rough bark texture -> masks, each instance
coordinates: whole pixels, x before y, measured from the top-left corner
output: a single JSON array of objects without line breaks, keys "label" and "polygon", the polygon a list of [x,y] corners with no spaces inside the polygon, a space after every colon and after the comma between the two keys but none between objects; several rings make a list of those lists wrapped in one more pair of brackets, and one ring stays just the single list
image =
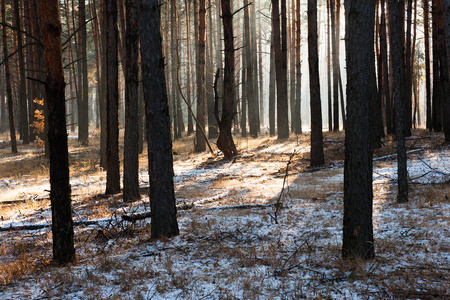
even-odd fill
[{"label": "rough bark texture", "polygon": [[445,86],[444,69],[446,52],[445,41],[444,11],[443,4],[443,0],[432,0],[432,38],[433,60],[433,83],[432,106],[432,125],[434,131],[441,132],[443,128],[443,117],[445,97]]},{"label": "rough bark texture", "polygon": [[294,124],[294,130],[296,134],[302,134],[301,104],[301,16],[300,12],[301,8],[301,4],[300,0],[296,0],[296,36],[295,34],[296,40],[296,45],[295,49],[296,53],[295,57],[296,61],[295,60],[296,76],[296,88],[295,95],[296,93],[294,111],[294,117],[292,121]]},{"label": "rough bark texture", "polygon": [[[223,153],[226,158],[230,158],[236,155],[237,153],[236,147],[234,143],[231,131],[234,112],[235,86],[234,83],[235,62],[234,55],[234,43],[233,20],[233,16],[231,10],[231,0],[221,0],[222,12],[222,16],[224,32],[225,54],[224,85],[224,92],[222,104],[222,116],[220,120],[218,120],[219,128],[219,137],[217,141],[217,146]],[[218,100],[216,98],[216,106]]]},{"label": "rough bark texture", "polygon": [[375,61],[373,45],[374,41],[375,1],[371,0],[362,1],[354,0],[345,0],[346,20],[346,46],[347,76],[347,123],[345,141],[344,188],[343,248],[342,253],[344,258],[353,258],[372,259],[374,255],[374,250],[372,216],[372,204],[373,200],[372,183],[372,158],[370,113],[371,115],[371,100],[374,96],[373,91],[375,84]]},{"label": "rough bark texture", "polygon": [[393,61],[394,92],[395,110],[395,114],[396,120],[395,124],[397,140],[398,180],[398,190],[397,201],[401,203],[408,201],[407,164],[407,160],[404,133],[404,123],[403,119],[404,117],[405,85],[402,62],[402,55],[401,34],[399,22],[399,14],[397,0],[389,0],[390,40],[390,49]]},{"label": "rough bark texture", "polygon": [[117,0],[104,0],[105,24],[106,46],[106,93],[107,145],[106,150],[107,176],[106,189],[105,194],[114,194],[120,192],[120,173],[119,154],[118,141],[119,137],[118,120],[118,106],[119,102],[118,87],[118,52],[117,47],[118,43],[117,12]]},{"label": "rough bark texture", "polygon": [[385,0],[381,0],[381,12],[380,35],[380,53],[382,61],[382,76],[383,80],[382,87],[384,100],[385,112],[386,126],[387,134],[393,134],[394,131],[392,113],[391,98],[390,89],[388,63],[387,39],[386,28],[386,17]]},{"label": "rough bark texture", "polygon": [[322,130],[321,99],[320,101],[320,83],[318,61],[318,45],[317,22],[317,0],[308,0],[308,57],[309,65],[310,87],[311,124],[311,166],[324,165],[323,137]]},{"label": "rough bark texture", "polygon": [[147,133],[150,185],[151,217],[151,238],[171,237],[179,234],[178,223],[177,225],[173,177],[173,163],[169,111],[164,70],[164,59],[162,53],[162,41],[160,29],[160,14],[157,0],[142,0],[140,8],[141,52],[143,81],[147,128]]},{"label": "rough bark texture", "polygon": [[139,65],[138,61],[139,53],[139,36],[137,0],[126,0],[125,4],[126,10],[126,62],[125,102],[125,125],[124,148],[124,163],[123,186],[123,195],[124,201],[132,201],[140,198],[139,187],[139,178],[138,174],[139,170],[139,119],[138,121],[139,113],[138,109],[139,93]]},{"label": "rough bark texture", "polygon": [[[278,135],[278,139],[284,139],[289,138],[288,110],[288,103],[287,80],[287,13],[286,0],[281,0],[281,58],[280,56],[281,64],[281,71],[280,82],[281,86],[279,87],[280,93],[277,99],[277,115]],[[278,82],[278,75],[277,80]],[[277,90],[278,92],[278,85]]]},{"label": "rough bark texture", "polygon": [[245,68],[246,78],[246,98],[248,105],[248,114],[250,134],[253,137],[257,137],[258,132],[255,114],[255,102],[257,101],[256,96],[255,84],[254,82],[256,79],[253,72],[255,67],[253,57],[254,53],[252,53],[252,46],[250,22],[249,5],[248,0],[244,0],[243,5],[245,6],[244,13],[244,38],[245,60],[246,64]]},{"label": "rough bark texture", "polygon": [[336,32],[336,18],[337,20],[336,11],[336,0],[330,0],[331,27],[331,35],[332,53],[333,87],[333,131],[339,131],[339,106],[338,73],[338,59],[339,61],[337,50],[337,44],[339,41]]},{"label": "rough bark texture", "polygon": [[206,23],[206,13],[205,0],[199,0],[198,27],[198,40],[197,75],[197,120],[199,122],[195,125],[202,128],[196,128],[196,138],[195,151],[201,152],[206,150],[206,142],[201,130],[205,131],[206,119],[207,114],[206,110],[205,87],[205,80],[206,58],[206,43],[205,39]]},{"label": "rough bark texture", "polygon": [[426,97],[426,128],[432,131],[432,109],[431,100],[432,102],[431,93],[431,78],[430,55],[430,43],[429,30],[430,32],[429,25],[429,0],[423,0],[423,7],[424,33],[425,55],[425,83],[426,91],[425,89]]},{"label": "rough bark texture", "polygon": [[43,24],[43,36],[46,60],[46,95],[48,111],[49,129],[48,133],[50,161],[50,185],[51,189],[50,194],[52,213],[53,253],[54,260],[59,264],[71,263],[75,260],[74,238],[71,202],[71,189],[69,181],[68,147],[65,114],[65,97],[64,90],[65,86],[62,62],[61,33],[61,28],[59,12],[59,4],[57,0],[39,1]]},{"label": "rough bark texture", "polygon": [[[9,60],[5,59],[4,63],[5,67],[6,93],[8,110],[9,128],[10,129],[11,147],[12,153],[17,153],[17,144],[15,131],[15,127],[13,105],[12,93],[11,80],[11,74],[9,64]],[[2,26],[2,33],[3,47],[4,57],[7,58],[8,56],[8,51],[7,44],[8,46],[7,37],[6,26]],[[5,1],[7,0],[2,0],[2,22],[6,24],[6,16]]]}]

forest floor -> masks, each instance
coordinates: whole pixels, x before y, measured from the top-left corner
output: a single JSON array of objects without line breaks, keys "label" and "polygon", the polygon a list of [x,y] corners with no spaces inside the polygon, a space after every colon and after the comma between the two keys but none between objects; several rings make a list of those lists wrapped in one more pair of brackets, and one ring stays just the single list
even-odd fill
[{"label": "forest floor", "polygon": [[409,203],[396,204],[396,169],[395,142],[390,136],[383,140],[384,148],[375,151],[373,182],[374,195],[373,218],[376,258],[369,261],[343,260],[341,256],[343,201],[344,134],[325,132],[326,167],[314,169],[309,168],[309,134],[294,136],[282,142],[266,135],[257,139],[235,138],[240,154],[230,162],[210,153],[193,153],[193,140],[191,136],[174,142],[174,176],[180,235],[171,239],[150,240],[150,218],[131,223],[122,220],[121,215],[145,213],[149,210],[147,157],[146,150],[140,157],[141,200],[133,203],[123,203],[121,194],[104,196],[106,173],[99,168],[99,148],[98,135],[91,138],[89,147],[80,147],[74,138],[70,139],[70,166],[77,263],[61,268],[52,265],[51,211],[49,198],[48,161],[35,144],[19,147],[19,154],[11,155],[9,142],[0,142],[0,299],[406,299],[450,299],[450,146],[445,144],[443,135],[415,129],[412,137],[407,139],[409,187]]}]

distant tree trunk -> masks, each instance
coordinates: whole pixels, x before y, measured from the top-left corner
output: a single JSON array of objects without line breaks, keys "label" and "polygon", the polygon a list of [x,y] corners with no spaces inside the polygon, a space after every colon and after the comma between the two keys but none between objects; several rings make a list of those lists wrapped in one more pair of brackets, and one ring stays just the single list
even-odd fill
[{"label": "distant tree trunk", "polygon": [[198,27],[198,37],[197,44],[198,42],[197,81],[197,119],[198,123],[195,125],[202,128],[196,128],[196,137],[195,152],[201,152],[206,150],[206,142],[201,130],[205,131],[206,119],[206,110],[205,87],[205,77],[206,55],[205,47],[206,41],[205,42],[206,20],[206,13],[205,0],[199,0]]},{"label": "distant tree trunk", "polygon": [[86,20],[86,16],[85,1],[79,1],[79,22],[80,34],[78,42],[80,43],[81,57],[81,61],[77,62],[81,65],[81,72],[79,77],[81,77],[80,86],[81,94],[80,101],[78,104],[78,127],[79,129],[78,138],[82,145],[88,145],[88,140],[89,136],[88,127],[89,123],[88,112],[89,108],[88,103],[88,81],[87,58],[87,47]]},{"label": "distant tree trunk", "polygon": [[[241,76],[242,80],[241,81],[242,92],[241,105],[241,114],[240,123],[241,133],[242,137],[247,137],[247,112],[249,92],[247,87],[248,83],[247,81],[248,79],[247,73],[248,68],[247,65],[246,50],[243,49],[241,52],[242,61]],[[245,37],[246,33],[245,25],[243,26],[243,32],[242,45],[246,45],[246,41]],[[244,25],[245,23],[244,19],[243,19]]]},{"label": "distant tree trunk", "polygon": [[294,110],[295,108],[294,121],[293,119],[294,125],[294,129],[296,134],[301,134],[302,132],[301,104],[301,16],[300,12],[301,8],[301,4],[300,0],[296,0],[296,59],[296,93],[295,91],[296,96]]},{"label": "distant tree trunk", "polygon": [[106,162],[107,160],[107,178],[105,194],[114,194],[120,192],[120,173],[119,154],[118,141],[119,137],[118,118],[119,103],[118,86],[118,47],[117,8],[117,0],[104,0],[105,22],[106,45],[108,45],[106,52],[106,82],[107,86],[106,91],[107,133]]},{"label": "distant tree trunk", "polygon": [[397,0],[389,0],[390,41],[390,49],[393,61],[394,74],[394,92],[395,110],[396,124],[395,124],[397,140],[398,179],[398,189],[397,202],[401,203],[408,201],[407,164],[407,160],[404,135],[404,123],[403,119],[404,117],[405,85],[402,62],[402,55],[401,34],[399,22],[401,20],[399,17],[399,7],[397,4]]},{"label": "distant tree trunk", "polygon": [[321,111],[320,88],[320,82],[318,62],[318,45],[317,22],[317,0],[308,0],[308,56],[309,66],[310,88],[311,123],[311,166],[324,165],[323,137],[322,130],[322,116]]},{"label": "distant tree trunk", "polygon": [[[186,95],[187,101],[189,106],[191,106],[192,101],[191,96],[191,51],[190,42],[191,38],[190,29],[190,5],[191,1],[187,0],[185,0],[186,14],[185,12],[186,18],[186,28],[187,50],[186,48],[187,54],[186,68],[187,76],[187,88]],[[193,121],[192,116],[189,112],[188,115],[188,128],[187,135],[189,136],[193,134]]]},{"label": "distant tree trunk", "polygon": [[[11,83],[11,74],[9,65],[8,52],[8,46],[6,26],[2,26],[2,31],[3,49],[5,61],[4,62],[5,69],[6,91],[9,124],[11,143],[11,147],[12,153],[17,153],[17,143],[16,139],[15,126],[13,106],[12,90]],[[2,0],[2,22],[6,24],[6,14],[5,1],[7,0]]]},{"label": "distant tree trunk", "polygon": [[123,194],[124,201],[132,201],[140,198],[139,187],[139,120],[138,121],[139,113],[138,109],[139,93],[139,64],[138,60],[139,54],[139,39],[138,12],[137,8],[138,0],[126,0],[125,4],[126,10],[126,55],[127,59],[125,63],[126,68],[125,89],[125,125],[124,148]]},{"label": "distant tree trunk", "polygon": [[431,131],[433,126],[432,125],[432,112],[431,83],[431,79],[430,56],[430,45],[429,30],[430,32],[429,25],[429,0],[423,0],[423,7],[424,29],[424,33],[425,55],[425,69],[426,91],[425,89],[426,97],[426,128]]},{"label": "distant tree trunk", "polygon": [[339,131],[339,106],[338,73],[338,61],[339,59],[337,49],[337,45],[339,42],[337,34],[336,24],[339,17],[336,12],[336,0],[330,0],[331,27],[331,31],[332,39],[331,37],[332,47],[332,54],[333,76],[333,124],[334,122],[333,131]]},{"label": "distant tree trunk", "polygon": [[249,105],[249,123],[250,135],[255,138],[257,137],[260,130],[259,105],[260,97],[259,93],[258,72],[258,57],[256,29],[256,2],[252,2],[250,6],[250,44],[252,65],[253,65],[252,71],[253,95],[248,99],[250,100]]},{"label": "distant tree trunk", "polygon": [[235,89],[234,78],[235,69],[234,48],[234,42],[233,19],[230,0],[221,0],[223,28],[224,30],[225,56],[224,81],[224,92],[222,104],[222,116],[219,121],[217,108],[218,102],[218,97],[216,94],[216,115],[219,126],[219,137],[217,141],[217,146],[223,153],[225,158],[230,158],[236,155],[237,153],[236,147],[234,143],[231,131],[234,112]]},{"label": "distant tree trunk", "polygon": [[164,60],[162,52],[159,5],[157,0],[141,1],[140,10],[141,50],[142,66],[142,76],[143,80],[147,128],[147,134],[149,165],[151,211],[151,238],[170,237],[180,234],[177,224],[173,177],[173,163],[169,111],[166,84],[164,72]]},{"label": "distant tree trunk", "polygon": [[14,6],[15,24],[17,28],[17,47],[18,51],[19,73],[20,77],[19,90],[19,104],[20,110],[19,120],[20,118],[19,127],[19,132],[24,144],[29,144],[30,140],[29,132],[28,111],[28,107],[26,91],[26,86],[25,65],[23,51],[23,46],[21,21],[21,16],[19,6],[19,0],[13,2]]},{"label": "distant tree trunk", "polygon": [[49,122],[49,127],[48,136],[49,140],[50,168],[50,185],[51,189],[50,194],[52,213],[53,255],[53,259],[59,264],[71,263],[75,261],[74,237],[71,202],[71,190],[69,179],[68,147],[65,114],[64,76],[62,62],[61,31],[61,26],[59,12],[59,1],[55,0],[49,0],[45,1],[40,1],[40,11],[43,22],[43,38],[45,50],[47,79],[46,80],[46,97],[49,114],[48,118]]},{"label": "distant tree trunk", "polygon": [[352,258],[371,259],[375,257],[374,248],[372,214],[373,197],[372,184],[372,169],[371,126],[371,99],[375,97],[374,87],[376,87],[374,46],[375,8],[375,0],[362,1],[354,0],[345,0],[346,18],[347,98],[347,124],[345,140],[344,191],[343,245],[342,252],[344,258]]},{"label": "distant tree trunk", "polygon": [[257,100],[255,96],[256,91],[254,90],[255,85],[254,80],[256,80],[254,77],[254,68],[256,67],[254,64],[252,49],[252,43],[251,36],[249,6],[248,0],[244,0],[243,5],[245,6],[244,13],[244,37],[245,57],[246,65],[245,69],[246,73],[246,92],[248,104],[248,113],[250,132],[251,137],[257,137],[258,132],[257,130],[255,114],[255,103]]},{"label": "distant tree trunk", "polygon": [[275,123],[276,125],[275,115],[276,89],[276,85],[275,56],[274,51],[273,24],[272,27],[271,48],[270,55],[270,59],[269,82],[269,126],[270,136],[275,136],[276,132]]},{"label": "distant tree trunk", "polygon": [[382,90],[384,98],[385,108],[385,114],[386,122],[387,134],[393,134],[394,132],[392,113],[391,102],[390,88],[389,79],[389,74],[388,56],[387,45],[386,22],[386,15],[385,11],[386,9],[386,5],[385,0],[381,0],[381,12],[380,35],[380,52],[382,63],[382,76],[381,74],[383,80],[382,85]]}]

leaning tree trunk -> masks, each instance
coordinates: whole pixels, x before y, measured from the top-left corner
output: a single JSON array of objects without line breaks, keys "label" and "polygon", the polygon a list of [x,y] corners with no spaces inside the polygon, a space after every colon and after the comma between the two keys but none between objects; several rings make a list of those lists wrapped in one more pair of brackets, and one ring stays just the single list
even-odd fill
[{"label": "leaning tree trunk", "polygon": [[[231,131],[234,112],[234,104],[235,94],[234,75],[235,71],[234,46],[233,17],[230,0],[221,0],[224,33],[225,53],[224,85],[224,92],[222,104],[222,116],[220,120],[218,120],[219,128],[219,137],[217,141],[217,146],[223,153],[226,158],[230,158],[236,155],[237,153],[236,147],[234,143]],[[216,94],[215,112],[218,119],[218,98]]]},{"label": "leaning tree trunk", "polygon": [[311,122],[311,166],[324,165],[323,137],[322,130],[321,101],[320,98],[320,83],[318,61],[318,45],[317,22],[317,0],[308,0],[308,57],[309,65],[310,87]]},{"label": "leaning tree trunk", "polygon": [[142,2],[140,6],[141,57],[142,70],[147,128],[147,133],[150,185],[151,217],[151,238],[171,237],[179,234],[176,216],[176,211],[173,176],[173,163],[169,111],[164,68],[164,60],[162,52],[159,5],[157,0],[148,0]]},{"label": "leaning tree trunk", "polygon": [[[17,153],[17,143],[16,138],[14,117],[13,104],[12,93],[11,80],[11,76],[8,57],[8,50],[7,46],[8,44],[7,39],[6,26],[3,26],[2,30],[3,30],[2,38],[3,42],[3,49],[5,60],[4,59],[5,71],[6,82],[7,100],[8,112],[10,133],[11,143],[11,147],[12,153]],[[6,21],[6,16],[5,1],[7,0],[2,0],[2,21],[5,25]]]},{"label": "leaning tree trunk", "polygon": [[59,12],[59,4],[57,0],[48,0],[46,1],[40,1],[40,12],[42,16],[43,24],[43,37],[46,61],[46,97],[49,114],[48,119],[49,130],[48,131],[50,162],[50,185],[51,189],[50,194],[52,213],[53,257],[58,264],[72,263],[75,259],[74,236],[71,202],[71,190],[69,179],[68,146],[67,137],[65,109],[65,96],[64,92],[65,86],[62,62],[61,31],[61,26]]},{"label": "leaning tree trunk", "polygon": [[374,52],[375,0],[345,0],[346,16],[346,40],[347,84],[347,123],[345,141],[344,188],[344,206],[342,254],[344,258],[352,258],[371,259],[375,256],[374,247],[372,217],[372,204],[373,200],[372,181],[372,169],[371,126],[371,104],[372,98],[376,97],[375,60]]}]

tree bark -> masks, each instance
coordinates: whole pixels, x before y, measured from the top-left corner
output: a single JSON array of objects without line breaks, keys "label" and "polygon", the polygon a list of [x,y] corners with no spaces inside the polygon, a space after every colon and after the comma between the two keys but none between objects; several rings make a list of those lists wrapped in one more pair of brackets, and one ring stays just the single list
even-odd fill
[{"label": "tree bark", "polygon": [[397,203],[408,202],[407,164],[407,160],[404,135],[404,120],[403,122],[404,114],[405,88],[404,73],[403,75],[404,69],[402,63],[402,56],[403,54],[401,42],[401,32],[399,22],[400,21],[398,9],[397,0],[389,0],[390,41],[390,48],[393,60],[394,90],[395,112],[396,122],[395,124],[397,140],[398,176],[398,188]]},{"label": "tree bark", "polygon": [[[8,114],[9,126],[11,142],[11,149],[12,153],[17,153],[17,143],[16,139],[15,126],[13,106],[12,90],[11,81],[11,75],[8,56],[8,46],[6,26],[2,26],[2,30],[3,50],[5,59],[4,63],[5,69],[6,93],[8,110]],[[5,1],[7,0],[2,0],[2,22],[6,24],[6,14]]]},{"label": "tree bark", "polygon": [[295,94],[296,94],[294,110],[295,110],[294,117],[294,130],[296,134],[301,134],[302,132],[301,104],[301,16],[300,12],[301,8],[301,4],[300,0],[296,0],[296,49],[295,47],[296,53],[296,63],[295,61],[296,67],[296,90]]},{"label": "tree bark", "polygon": [[170,237],[180,234],[177,224],[173,177],[173,163],[169,111],[165,77],[164,72],[164,59],[162,53],[159,4],[157,0],[147,0],[141,2],[140,9],[142,76],[143,80],[147,128],[147,133],[150,185],[151,217],[151,238]]},{"label": "tree bark", "polygon": [[[187,0],[185,0],[185,4],[186,10],[185,14],[186,16],[186,31],[187,47],[186,52],[187,50],[186,73],[187,73],[186,94],[187,101],[189,106],[191,106],[192,101],[191,94],[191,46],[190,42],[191,38],[190,29],[190,13],[191,1]],[[188,128],[187,135],[189,136],[193,134],[193,123],[192,116],[189,112],[188,115]]]},{"label": "tree bark", "polygon": [[371,126],[371,99],[376,96],[373,91],[376,86],[375,71],[374,41],[375,1],[371,0],[362,1],[354,0],[345,0],[346,22],[346,50],[347,72],[347,123],[345,139],[344,189],[343,247],[342,245],[342,254],[344,258],[354,258],[371,259],[375,256],[374,247],[372,217],[372,204],[373,200],[372,183],[372,169]]},{"label": "tree bark", "polygon": [[202,130],[205,131],[206,119],[206,108],[205,89],[206,55],[205,47],[206,45],[205,37],[206,25],[206,13],[205,0],[199,0],[198,25],[198,32],[197,41],[198,45],[197,78],[197,117],[198,123],[195,125],[202,128],[196,128],[196,137],[195,152],[202,152],[206,150],[206,143],[205,138],[202,133]]},{"label": "tree bark", "polygon": [[273,38],[274,27],[272,23],[272,29],[270,58],[269,82],[269,126],[270,136],[275,136],[276,132],[276,116],[275,112],[276,92],[276,78],[275,63],[274,36]]},{"label": "tree bark", "polygon": [[123,194],[124,201],[133,201],[140,199],[139,186],[139,122],[138,118],[139,114],[138,108],[139,92],[139,65],[138,61],[139,53],[139,36],[137,0],[126,0],[125,4],[126,10],[126,57],[125,102],[125,125],[124,148]]},{"label": "tree bark", "polygon": [[[231,158],[237,154],[237,150],[234,143],[231,130],[234,112],[235,89],[234,78],[235,68],[234,43],[233,16],[231,10],[231,0],[221,0],[222,14],[222,18],[224,33],[225,55],[224,82],[224,92],[222,104],[222,115],[220,120],[218,120],[219,128],[219,137],[217,141],[217,146],[223,153],[225,158]],[[218,100],[216,95],[216,108],[218,104]],[[217,109],[216,112],[218,116]]]},{"label": "tree bark", "polygon": [[89,133],[88,131],[89,127],[88,108],[89,110],[88,101],[88,81],[87,58],[87,43],[86,18],[86,14],[85,1],[79,1],[79,15],[78,24],[80,32],[78,41],[79,43],[80,59],[77,63],[81,65],[79,78],[81,77],[80,85],[80,89],[81,93],[79,98],[80,100],[78,104],[78,139],[83,146],[88,145]]},{"label": "tree bark", "polygon": [[106,149],[107,175],[106,189],[105,194],[114,194],[120,192],[120,175],[119,152],[118,139],[119,139],[118,116],[119,105],[118,84],[118,49],[117,6],[117,0],[104,0],[105,22],[106,45],[109,45],[106,49],[106,93],[107,145]]},{"label": "tree bark", "polygon": [[320,83],[318,63],[318,46],[317,23],[317,0],[308,0],[308,57],[309,65],[310,87],[311,124],[311,166],[318,166],[324,164],[323,138],[322,129],[321,101],[320,98]]},{"label": "tree bark", "polygon": [[52,213],[53,253],[54,260],[59,264],[71,263],[75,261],[74,237],[72,216],[71,199],[71,189],[69,181],[68,146],[65,113],[65,97],[64,90],[65,86],[62,62],[61,31],[61,26],[59,12],[59,4],[57,0],[49,0],[45,1],[40,1],[40,11],[43,22],[43,38],[45,50],[46,64],[46,97],[47,101],[49,126],[48,136],[49,140],[50,168],[50,185],[51,189],[50,194]]}]

